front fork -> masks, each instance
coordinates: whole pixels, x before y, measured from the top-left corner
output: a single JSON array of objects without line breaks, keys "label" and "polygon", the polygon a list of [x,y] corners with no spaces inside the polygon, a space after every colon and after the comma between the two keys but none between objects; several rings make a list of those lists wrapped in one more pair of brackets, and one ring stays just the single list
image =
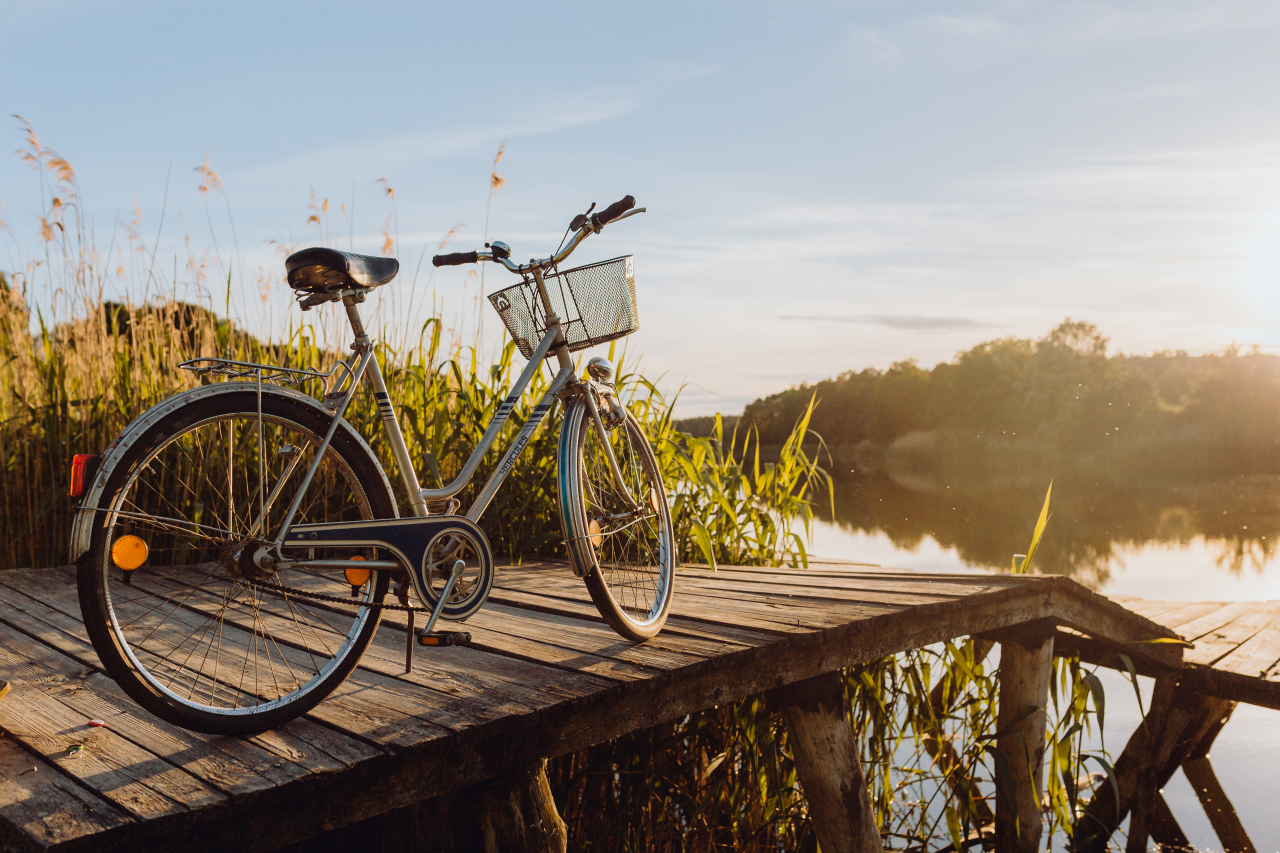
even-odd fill
[{"label": "front fork", "polygon": [[[609,431],[625,425],[626,413],[617,398],[615,391],[607,386],[600,386],[595,383],[583,380],[581,387],[581,393],[592,419],[592,423],[600,440],[615,485],[625,501],[629,512],[633,513],[642,509],[631,492],[622,473],[608,436]],[[597,402],[597,396],[604,401],[608,410],[603,418]],[[606,428],[605,418],[610,421]]]}]

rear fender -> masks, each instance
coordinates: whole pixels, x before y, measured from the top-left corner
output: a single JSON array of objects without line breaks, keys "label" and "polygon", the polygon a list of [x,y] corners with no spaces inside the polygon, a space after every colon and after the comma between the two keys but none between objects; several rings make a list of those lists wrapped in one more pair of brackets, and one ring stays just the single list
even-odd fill
[{"label": "rear fender", "polygon": [[[129,447],[148,429],[183,406],[195,401],[225,394],[256,390],[256,383],[242,382],[225,382],[200,387],[176,395],[159,403],[139,416],[127,426],[103,452],[100,465],[91,485],[86,488],[80,503],[75,507],[70,542],[70,561],[76,563],[90,549],[93,526],[92,519],[99,507],[107,484]],[[334,414],[312,398],[296,390],[276,385],[264,385],[260,387],[263,395],[295,401],[311,407],[331,419]],[[355,441],[373,460],[388,494],[394,495],[389,479],[366,441],[347,421],[343,419],[338,427]]]}]

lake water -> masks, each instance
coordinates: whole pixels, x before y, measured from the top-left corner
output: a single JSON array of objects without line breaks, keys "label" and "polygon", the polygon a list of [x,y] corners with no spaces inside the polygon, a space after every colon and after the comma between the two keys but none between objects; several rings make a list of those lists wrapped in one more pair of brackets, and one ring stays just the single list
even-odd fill
[{"label": "lake water", "polygon": [[[1224,552],[1230,552],[1233,543],[1197,536],[1185,542],[1150,542],[1140,545],[1117,544],[1108,566],[1107,580],[1090,587],[1104,594],[1167,600],[1263,601],[1280,599],[1280,567],[1269,567],[1269,563],[1236,571],[1222,565]],[[831,522],[815,522],[811,549],[815,557],[855,561],[925,572],[992,572],[992,567],[967,563],[954,546],[946,547],[929,535],[910,547],[897,545],[882,531],[849,530]]]},{"label": "lake water", "polygon": [[[1280,564],[1272,545],[1280,535],[1280,477],[1256,476],[1205,483],[1119,487],[1078,480],[1054,485],[1050,520],[1033,568],[1065,574],[1101,593],[1163,600],[1280,601]],[[960,572],[1006,570],[1014,553],[1024,553],[1044,498],[1045,483],[967,485],[931,484],[930,489],[913,489],[887,478],[860,478],[855,475],[836,480],[836,520],[817,521],[813,528],[812,555],[917,571]],[[1239,704],[1211,752],[1213,767],[1258,851],[1280,851],[1280,810],[1276,809],[1275,785],[1280,781],[1280,712]],[[1117,672],[1099,669],[1107,694],[1105,745],[1114,758],[1142,719],[1131,684]],[[1188,781],[1179,769],[1163,793],[1178,822],[1198,850],[1223,850]],[[1151,696],[1152,682],[1139,678],[1144,700]],[[1064,849],[1060,836],[1052,848]]]}]

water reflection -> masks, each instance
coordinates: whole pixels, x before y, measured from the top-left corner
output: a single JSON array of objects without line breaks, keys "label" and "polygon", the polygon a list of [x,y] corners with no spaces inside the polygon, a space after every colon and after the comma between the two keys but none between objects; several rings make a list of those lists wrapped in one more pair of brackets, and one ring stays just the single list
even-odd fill
[{"label": "water reflection", "polygon": [[[1152,545],[1186,547],[1203,540],[1217,569],[1235,578],[1263,573],[1275,555],[1275,543],[1280,534],[1280,475],[1252,475],[1207,482],[1164,483],[1127,481],[1122,483],[1076,474],[1055,481],[1049,526],[1035,561],[1038,571],[1066,575],[1096,590],[1108,586],[1125,557]],[[1007,571],[1012,555],[1024,551],[1030,539],[1049,479],[1003,478],[994,482],[961,477],[952,482],[925,476],[893,476],[883,471],[871,474],[840,473],[835,478],[835,522],[844,532],[884,533],[898,549],[913,551],[929,536],[945,549],[953,549],[966,566]]]}]

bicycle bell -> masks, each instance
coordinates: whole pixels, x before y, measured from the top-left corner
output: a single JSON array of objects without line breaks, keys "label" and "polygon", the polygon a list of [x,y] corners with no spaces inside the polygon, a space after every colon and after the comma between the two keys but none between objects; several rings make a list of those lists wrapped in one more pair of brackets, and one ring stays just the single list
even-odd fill
[{"label": "bicycle bell", "polygon": [[598,382],[611,385],[614,374],[614,367],[610,361],[606,358],[597,356],[589,360],[587,367],[587,372],[592,379]]}]

